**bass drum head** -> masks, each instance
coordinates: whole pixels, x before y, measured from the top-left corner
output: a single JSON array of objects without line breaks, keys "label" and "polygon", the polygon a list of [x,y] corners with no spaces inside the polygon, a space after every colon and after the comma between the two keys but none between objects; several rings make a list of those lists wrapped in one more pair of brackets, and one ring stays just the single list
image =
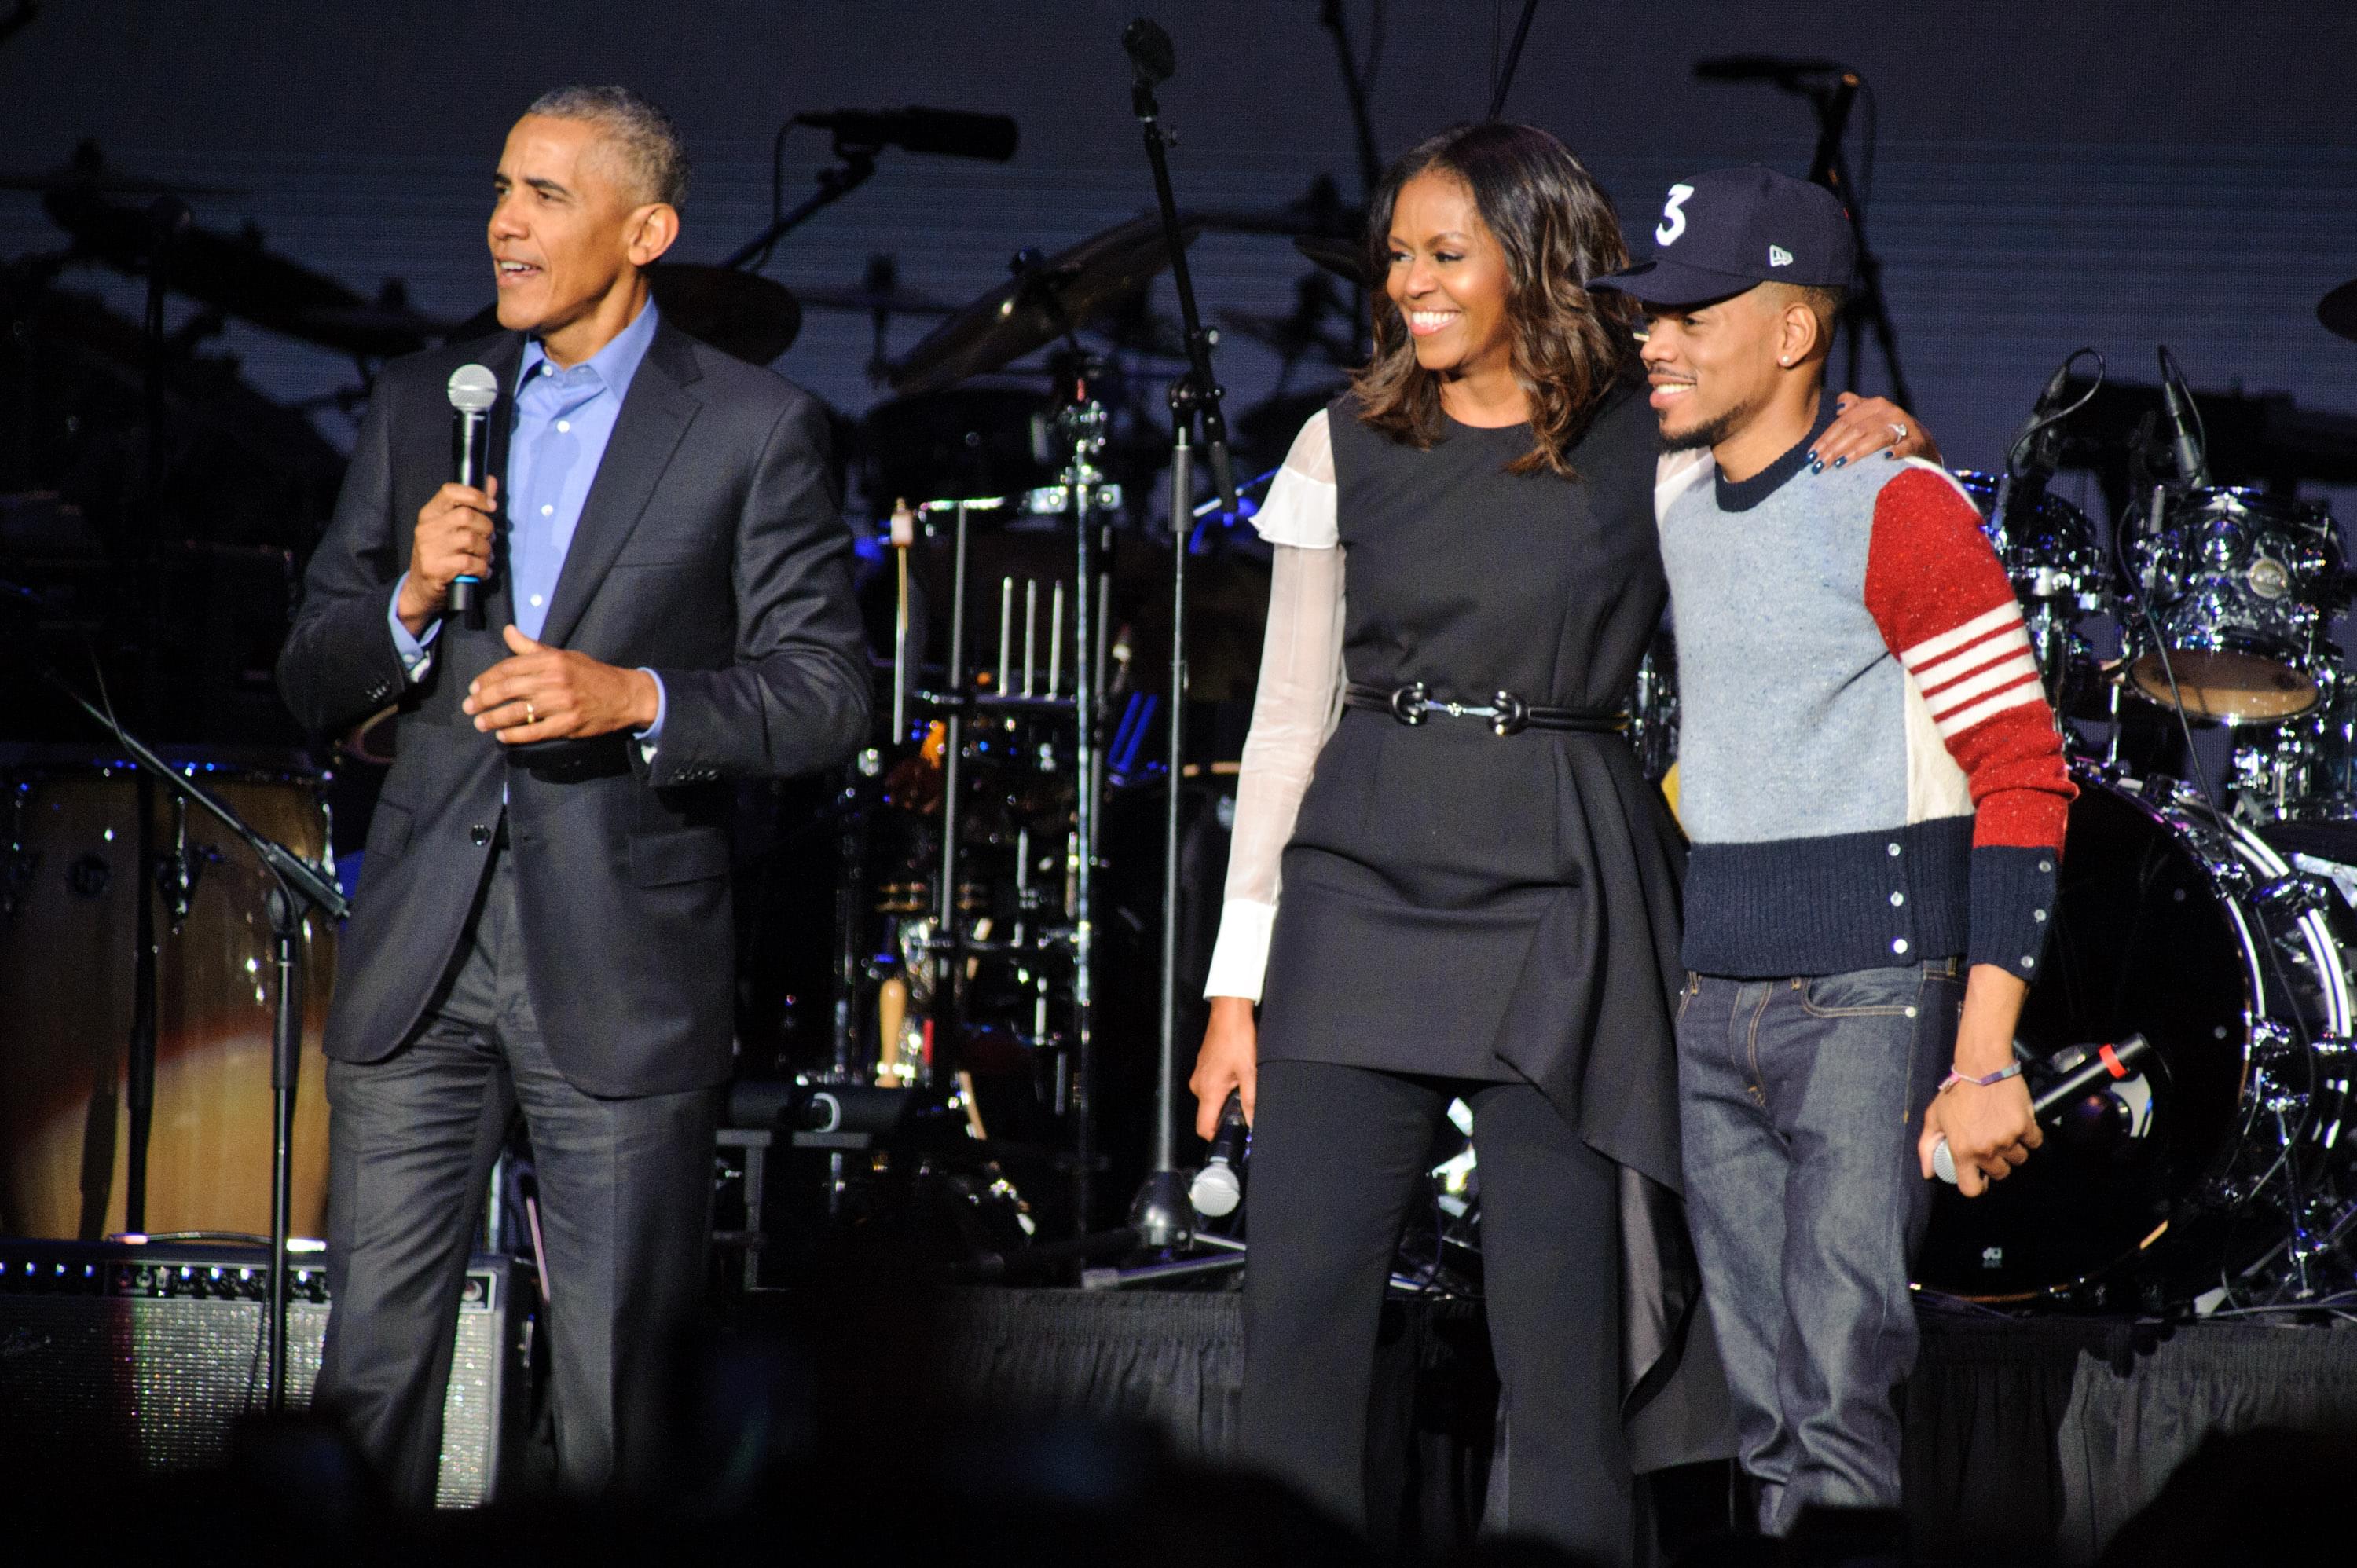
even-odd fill
[{"label": "bass drum head", "polygon": [[2240,913],[2222,897],[2193,842],[2199,832],[2082,767],[2073,769],[2081,792],[2072,808],[2044,973],[2028,995],[2018,1037],[2037,1057],[2143,1033],[2154,1047],[2142,1083],[2149,1091],[2149,1121],[2136,1136],[2133,1105],[2099,1093],[2072,1110],[2022,1167],[1972,1200],[1946,1183],[1936,1183],[1932,1219],[1914,1273],[1921,1286],[1983,1300],[2018,1299],[2071,1287],[2134,1260],[2179,1223],[2180,1201],[2202,1183],[2237,1137],[2256,990]]}]

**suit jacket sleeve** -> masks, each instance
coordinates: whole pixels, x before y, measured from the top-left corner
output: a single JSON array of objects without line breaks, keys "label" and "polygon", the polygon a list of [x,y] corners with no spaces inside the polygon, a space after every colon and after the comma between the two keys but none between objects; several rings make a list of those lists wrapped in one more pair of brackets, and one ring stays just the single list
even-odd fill
[{"label": "suit jacket sleeve", "polygon": [[396,526],[393,507],[391,433],[393,377],[384,376],[370,402],[331,521],[307,570],[302,604],[276,662],[280,693],[300,723],[313,735],[342,730],[394,699],[406,685],[403,662],[387,624],[388,599],[404,567],[410,529]]},{"label": "suit jacket sleeve", "polygon": [[818,402],[799,394],[774,424],[755,464],[738,523],[733,571],[737,622],[736,662],[726,669],[657,668],[667,699],[662,736],[650,759],[638,746],[630,746],[633,765],[656,788],[729,777],[786,777],[816,771],[844,762],[866,738],[874,682],[852,583],[852,545],[829,480],[829,434]]}]

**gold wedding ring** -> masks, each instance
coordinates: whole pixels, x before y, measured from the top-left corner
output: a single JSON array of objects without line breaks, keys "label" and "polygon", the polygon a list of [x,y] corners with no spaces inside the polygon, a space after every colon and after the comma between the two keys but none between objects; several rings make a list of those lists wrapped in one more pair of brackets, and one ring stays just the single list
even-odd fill
[{"label": "gold wedding ring", "polygon": [[531,700],[526,699],[524,703],[526,711],[528,724],[536,724],[537,720],[536,711]]}]

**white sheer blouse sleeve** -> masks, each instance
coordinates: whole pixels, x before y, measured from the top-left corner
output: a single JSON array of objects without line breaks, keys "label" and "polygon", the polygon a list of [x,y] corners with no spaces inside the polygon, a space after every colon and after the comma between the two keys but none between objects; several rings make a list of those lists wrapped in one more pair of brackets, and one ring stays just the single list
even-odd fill
[{"label": "white sheer blouse sleeve", "polygon": [[1255,523],[1274,545],[1267,626],[1253,716],[1243,755],[1222,919],[1205,990],[1206,995],[1260,998],[1280,888],[1281,859],[1320,750],[1339,718],[1343,679],[1344,560],[1336,526],[1333,471],[1323,412],[1306,425]]}]

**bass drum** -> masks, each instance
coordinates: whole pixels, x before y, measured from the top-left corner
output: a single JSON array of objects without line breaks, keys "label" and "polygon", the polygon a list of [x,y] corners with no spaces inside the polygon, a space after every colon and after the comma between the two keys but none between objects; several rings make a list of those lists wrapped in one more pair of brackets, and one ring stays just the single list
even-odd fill
[{"label": "bass drum", "polygon": [[[152,820],[158,863],[141,874],[135,768],[86,749],[40,746],[0,755],[0,823],[8,832],[8,858],[0,876],[0,1234],[91,1239],[124,1230],[127,1153],[126,1046],[132,1019],[138,896],[156,899],[157,1045],[145,1226],[149,1233],[198,1230],[266,1234],[270,1228],[273,1101],[269,1072],[274,996],[265,874],[247,849],[200,811],[185,811],[157,785]],[[328,822],[317,776],[300,757],[188,751],[168,757],[267,837],[317,865],[328,856]],[[292,1230],[300,1236],[324,1233],[327,1120],[320,1037],[333,971],[335,933],[310,922],[297,956],[306,1009],[294,1145]]]},{"label": "bass drum", "polygon": [[2287,1181],[2295,1175],[2312,1196],[2332,1164],[2348,1094],[2349,987],[2341,947],[2302,879],[2244,824],[2218,818],[2180,785],[2138,782],[2080,760],[2045,970],[2027,998],[2018,1035],[2033,1083],[2045,1065],[2066,1069],[2072,1050],[2143,1034],[2154,1047],[2144,1070],[2069,1107],[2026,1165],[1975,1199],[1940,1183],[1915,1276],[1925,1289],[1986,1301],[2048,1300],[2146,1306],[2189,1300],[2256,1262],[2288,1233]]}]

